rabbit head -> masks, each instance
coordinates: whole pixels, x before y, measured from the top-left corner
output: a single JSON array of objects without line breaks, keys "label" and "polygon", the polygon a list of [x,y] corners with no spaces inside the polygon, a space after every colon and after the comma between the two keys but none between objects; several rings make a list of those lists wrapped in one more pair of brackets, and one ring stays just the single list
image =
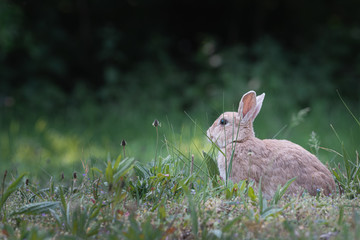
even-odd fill
[{"label": "rabbit head", "polygon": [[250,91],[245,94],[242,97],[239,104],[238,112],[226,112],[221,114],[207,131],[208,138],[220,148],[224,148],[228,144],[234,142],[241,142],[245,140],[250,137],[254,136],[253,126],[253,122],[260,110],[265,96],[265,92],[257,97],[255,91]]}]

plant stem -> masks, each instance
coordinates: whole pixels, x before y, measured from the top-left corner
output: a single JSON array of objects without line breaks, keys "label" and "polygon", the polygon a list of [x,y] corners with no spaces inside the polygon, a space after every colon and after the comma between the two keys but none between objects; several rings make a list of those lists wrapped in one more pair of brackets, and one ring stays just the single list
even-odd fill
[{"label": "plant stem", "polygon": [[[194,161],[194,154],[192,154],[191,159],[190,175],[191,177],[193,173]],[[193,189],[193,184],[191,181],[190,188],[191,189]]]},{"label": "plant stem", "polygon": [[158,143],[158,137],[159,139],[158,132],[158,126],[156,126],[155,125],[157,138],[156,141],[155,155],[154,162],[154,173],[156,176],[156,167],[157,157]]},{"label": "plant stem", "polygon": [[4,192],[5,186],[5,180],[7,176],[7,170],[5,170],[3,178],[2,187],[1,191],[1,195],[2,197]]}]

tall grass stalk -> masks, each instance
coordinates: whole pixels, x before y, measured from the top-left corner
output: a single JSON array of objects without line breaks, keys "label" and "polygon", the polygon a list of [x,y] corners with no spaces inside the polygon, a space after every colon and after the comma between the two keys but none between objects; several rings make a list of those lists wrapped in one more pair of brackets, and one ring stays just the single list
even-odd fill
[{"label": "tall grass stalk", "polygon": [[337,91],[338,95],[343,104],[349,113],[351,115],[358,125],[360,128],[360,122],[355,116],[350,109],[341,96],[341,95],[337,89]]},{"label": "tall grass stalk", "polygon": [[[351,160],[350,156],[347,151],[344,144],[339,135],[333,126],[334,125],[330,125],[336,137],[339,141],[341,146],[342,154],[338,154],[342,159],[343,164],[345,169],[345,175],[341,170],[339,165],[331,170],[338,184],[339,188],[340,194],[345,193],[348,198],[353,198],[360,194],[360,168],[358,152],[356,151],[355,161]],[[338,90],[337,92],[339,97],[345,107],[350,114],[354,119],[360,128],[360,123],[359,121],[352,112],[343,99]]]},{"label": "tall grass stalk", "polygon": [[154,166],[154,173],[156,176],[156,169],[157,159],[158,143],[159,139],[158,128],[160,125],[159,121],[156,118],[153,123],[154,128],[155,126],[156,132],[156,146],[155,151]]}]

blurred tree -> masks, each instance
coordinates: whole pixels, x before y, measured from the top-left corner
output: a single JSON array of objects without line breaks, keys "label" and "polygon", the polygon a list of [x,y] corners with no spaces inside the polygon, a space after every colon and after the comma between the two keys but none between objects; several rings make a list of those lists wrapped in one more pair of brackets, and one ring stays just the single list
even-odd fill
[{"label": "blurred tree", "polygon": [[[70,97],[79,82],[96,93],[99,100],[116,95],[112,89],[117,88],[122,92],[152,91],[165,96],[169,94],[181,99],[180,107],[190,106],[203,87],[212,84],[219,84],[214,76],[221,68],[221,57],[216,54],[236,46],[244,46],[249,49],[268,36],[281,45],[292,57],[288,60],[305,68],[313,64],[325,62],[327,67],[332,68],[329,81],[343,89],[350,98],[358,100],[360,68],[360,16],[358,12],[360,1],[353,0],[309,1],[262,0],[250,1],[237,0],[221,1],[209,1],[121,0],[95,1],[79,0],[36,1],[20,0],[1,0],[0,5],[0,95],[17,95],[18,100],[31,101],[32,96],[26,99],[25,95],[40,87],[53,85]],[[259,55],[251,51],[241,56],[251,64],[260,60]],[[210,57],[201,50],[210,46]],[[154,90],[155,83],[161,83],[156,87],[168,90]],[[65,102],[58,99],[60,104]]]}]

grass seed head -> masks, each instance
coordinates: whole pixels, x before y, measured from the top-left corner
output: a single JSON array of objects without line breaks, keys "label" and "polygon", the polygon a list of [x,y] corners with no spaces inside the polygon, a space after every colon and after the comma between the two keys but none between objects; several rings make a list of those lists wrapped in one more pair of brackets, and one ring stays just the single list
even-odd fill
[{"label": "grass seed head", "polygon": [[152,125],[156,128],[156,127],[161,126],[160,122],[156,119],[155,119]]},{"label": "grass seed head", "polygon": [[3,178],[3,180],[4,182],[7,176],[8,171],[6,170],[5,170]]}]

